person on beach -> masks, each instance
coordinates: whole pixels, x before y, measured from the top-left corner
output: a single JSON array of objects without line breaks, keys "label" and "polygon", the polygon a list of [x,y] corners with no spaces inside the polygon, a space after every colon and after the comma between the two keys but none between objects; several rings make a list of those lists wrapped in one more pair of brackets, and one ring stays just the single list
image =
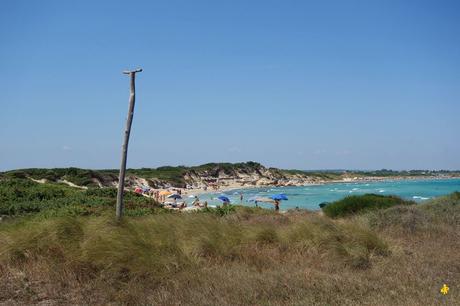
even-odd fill
[{"label": "person on beach", "polygon": [[275,211],[278,212],[279,212],[279,207],[280,201],[279,200],[275,200],[274,203],[275,207]]},{"label": "person on beach", "polygon": [[240,193],[240,199],[241,205],[243,202],[243,195],[244,194]]}]

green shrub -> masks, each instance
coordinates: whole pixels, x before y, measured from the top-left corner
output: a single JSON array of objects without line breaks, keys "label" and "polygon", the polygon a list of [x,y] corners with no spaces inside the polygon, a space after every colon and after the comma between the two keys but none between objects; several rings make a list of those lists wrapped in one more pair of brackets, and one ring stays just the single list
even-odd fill
[{"label": "green shrub", "polygon": [[236,212],[236,207],[232,205],[226,205],[224,206],[218,206],[214,211],[217,215],[222,216],[223,216]]},{"label": "green shrub", "polygon": [[412,201],[408,201],[404,200],[399,197],[395,196],[387,196],[372,194],[364,194],[366,195],[353,196],[349,196],[337,201],[331,203],[327,205],[322,209],[327,216],[335,218],[338,217],[342,217],[354,214],[365,212],[370,210],[377,209],[387,208],[398,205],[410,205],[416,203]]},{"label": "green shrub", "polygon": [[91,196],[98,196],[115,198],[117,195],[117,189],[115,188],[90,188],[85,191],[86,195]]},{"label": "green shrub", "polygon": [[[116,202],[117,189],[113,188],[91,188],[87,190],[83,190],[71,187],[66,185],[53,183],[37,183],[27,179],[8,178],[0,180],[0,215],[16,216],[35,213],[39,213],[41,217],[89,215],[99,215],[105,210],[113,210]],[[134,209],[133,215],[145,214],[158,205],[153,199],[131,192],[125,192],[124,197],[127,214]]]},{"label": "green shrub", "polygon": [[156,213],[159,210],[157,210],[153,208],[144,208],[140,207],[142,208],[127,209],[125,212],[125,215],[128,216],[133,217],[137,217],[149,215]]}]

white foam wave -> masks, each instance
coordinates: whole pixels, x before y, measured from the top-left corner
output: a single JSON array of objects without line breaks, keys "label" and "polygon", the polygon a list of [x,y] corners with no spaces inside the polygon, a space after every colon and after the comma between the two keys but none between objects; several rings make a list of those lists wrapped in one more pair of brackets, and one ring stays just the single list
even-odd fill
[{"label": "white foam wave", "polygon": [[415,196],[411,197],[414,199],[426,200],[430,198],[429,197]]}]

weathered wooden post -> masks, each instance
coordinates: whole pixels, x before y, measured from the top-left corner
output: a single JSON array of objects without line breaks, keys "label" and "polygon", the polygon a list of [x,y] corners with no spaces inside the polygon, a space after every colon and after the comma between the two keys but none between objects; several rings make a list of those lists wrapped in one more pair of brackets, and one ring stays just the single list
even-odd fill
[{"label": "weathered wooden post", "polygon": [[124,186],[125,180],[125,176],[127,157],[128,145],[131,128],[134,111],[135,103],[135,74],[142,71],[142,69],[138,69],[131,71],[125,71],[122,73],[130,75],[130,91],[129,108],[126,122],[126,126],[124,134],[124,140],[122,148],[122,156],[119,177],[118,190],[117,195],[116,214],[117,220],[121,220],[123,213],[124,206],[123,199]]}]

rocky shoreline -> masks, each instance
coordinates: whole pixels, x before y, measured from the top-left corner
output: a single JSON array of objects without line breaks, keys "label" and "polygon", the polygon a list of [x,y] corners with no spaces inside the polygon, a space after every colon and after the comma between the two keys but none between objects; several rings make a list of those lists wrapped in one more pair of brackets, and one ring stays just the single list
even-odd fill
[{"label": "rocky shoreline", "polygon": [[227,192],[233,190],[250,188],[265,187],[273,187],[300,186],[323,185],[329,184],[346,183],[360,183],[379,182],[383,182],[399,180],[431,180],[435,179],[438,180],[453,179],[460,178],[460,176],[442,176],[444,177],[436,176],[412,176],[408,177],[400,176],[386,178],[380,177],[359,178],[355,179],[333,180],[319,180],[312,182],[307,183],[295,184],[291,182],[288,184],[267,184],[245,185],[241,185],[237,183],[231,183],[225,186],[215,190],[211,190],[207,188],[198,187],[196,188],[180,188],[182,193],[187,194],[193,193],[194,194],[200,194],[217,192]]},{"label": "rocky shoreline", "polygon": [[316,176],[309,175],[309,173],[297,171],[294,173],[289,173],[291,171],[265,167],[261,165],[251,171],[237,169],[227,170],[221,169],[217,166],[209,171],[200,172],[194,171],[187,172],[184,176],[186,186],[175,186],[167,183],[157,182],[159,184],[153,186],[149,184],[150,180],[132,176],[127,179],[131,182],[127,186],[145,186],[155,190],[172,189],[179,190],[184,194],[198,194],[220,192],[238,189],[266,187],[303,186],[342,183],[379,182],[397,180],[421,180],[458,178],[460,175],[455,175],[393,176],[386,177],[372,176],[358,176],[347,173],[341,174],[339,179],[326,179]]},{"label": "rocky shoreline", "polygon": [[[303,186],[332,183],[340,183],[367,182],[391,180],[442,179],[460,177],[460,172],[446,171],[425,171],[419,170],[398,172],[390,170],[364,171],[314,171],[286,170],[266,167],[257,162],[233,163],[212,163],[191,167],[180,166],[176,167],[143,168],[139,169],[129,169],[126,178],[126,188],[132,190],[137,187],[155,190],[167,189],[190,190],[197,192],[210,192],[220,190],[263,187],[292,186]],[[100,187],[116,187],[118,183],[118,170],[94,170],[74,168],[36,169],[23,169],[0,173],[0,177],[5,176],[23,178],[27,178],[40,183],[50,182],[66,184],[78,188]]]}]

